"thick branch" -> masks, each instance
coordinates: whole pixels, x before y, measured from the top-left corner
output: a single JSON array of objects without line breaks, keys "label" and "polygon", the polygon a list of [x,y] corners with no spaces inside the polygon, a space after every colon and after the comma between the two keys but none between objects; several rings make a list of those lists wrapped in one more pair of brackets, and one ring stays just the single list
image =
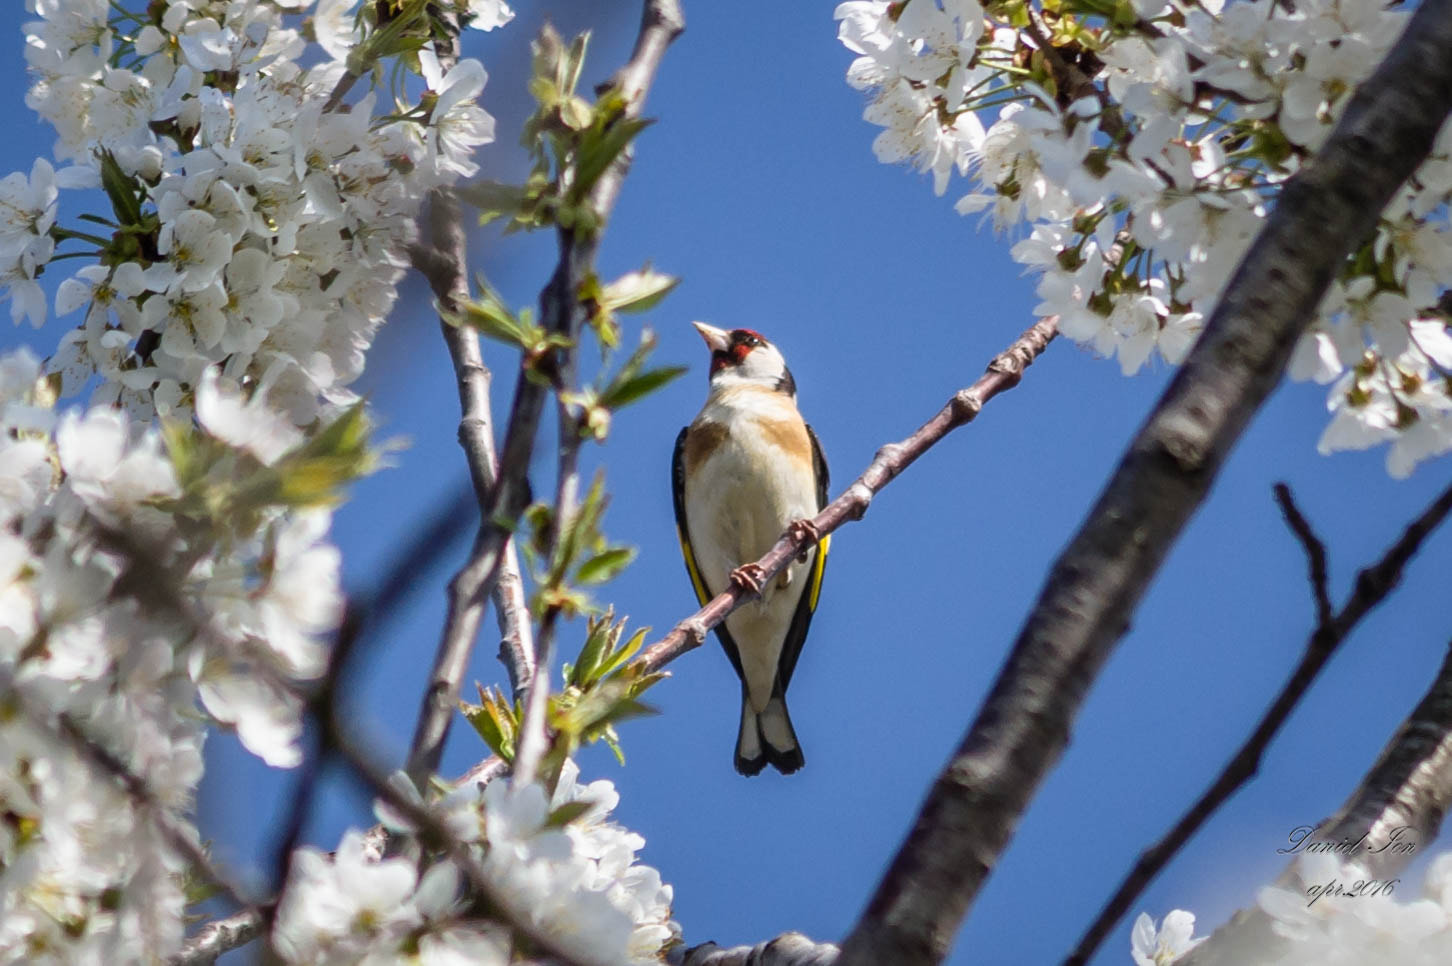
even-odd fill
[{"label": "thick branch", "polygon": [[[1360,572],[1353,591],[1343,608],[1333,615],[1326,594],[1326,559],[1324,546],[1294,504],[1287,486],[1277,483],[1276,494],[1289,525],[1307,552],[1319,621],[1307,641],[1301,661],[1253,731],[1213,783],[1165,836],[1143,852],[1066,961],[1064,966],[1081,966],[1090,958],[1152,880],[1223,803],[1258,772],[1264,752],[1322,670],[1362,617],[1388,596],[1399,581],[1402,570],[1423,541],[1452,509],[1452,488],[1448,489],[1421,514],[1376,564]],[[1446,807],[1444,797],[1435,812],[1434,829]],[[1414,755],[1425,751],[1426,743],[1423,739],[1409,752]],[[1452,775],[1441,775],[1441,782],[1452,780]],[[1326,835],[1319,838],[1334,839],[1339,836]]]},{"label": "thick branch", "polygon": [[1055,564],[983,708],[935,783],[898,854],[843,948],[842,966],[936,963],[943,958],[958,927],[1039,784],[1062,753],[1090,684],[1128,626],[1130,615],[1179,534],[1207,493],[1233,444],[1279,380],[1291,352],[1348,251],[1369,236],[1384,205],[1427,154],[1452,102],[1452,0],[1431,0],[1419,6],[1390,56],[1357,92],[1323,149],[1285,188],[1276,209],[1235,273],[1200,340],[1131,445],[1094,508]]}]

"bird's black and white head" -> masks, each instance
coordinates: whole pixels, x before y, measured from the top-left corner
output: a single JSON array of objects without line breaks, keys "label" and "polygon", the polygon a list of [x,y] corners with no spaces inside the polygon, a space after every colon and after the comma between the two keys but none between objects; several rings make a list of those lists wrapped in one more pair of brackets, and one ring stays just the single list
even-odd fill
[{"label": "bird's black and white head", "polygon": [[693,322],[694,326],[706,342],[711,352],[710,385],[712,393],[731,387],[749,385],[768,388],[794,397],[796,389],[794,380],[780,351],[755,330],[740,328],[728,331],[700,322]]}]

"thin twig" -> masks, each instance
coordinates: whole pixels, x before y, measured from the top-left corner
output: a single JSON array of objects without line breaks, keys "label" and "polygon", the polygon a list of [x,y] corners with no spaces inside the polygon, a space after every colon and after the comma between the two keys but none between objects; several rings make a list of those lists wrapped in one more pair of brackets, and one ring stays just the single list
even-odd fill
[{"label": "thin twig", "polygon": [[1273,492],[1288,525],[1301,543],[1307,558],[1310,581],[1318,626],[1328,625],[1332,619],[1332,605],[1329,598],[1327,558],[1324,544],[1316,535],[1294,501],[1289,487],[1282,481],[1274,485]]},{"label": "thin twig", "polygon": [[[951,431],[973,420],[987,401],[1018,384],[1025,369],[1040,355],[1057,332],[1057,317],[1050,316],[1031,326],[1005,351],[992,360],[985,373],[973,385],[954,394],[944,407],[910,436],[900,442],[881,446],[872,462],[850,486],[810,521],[820,536],[829,535],[850,520],[862,519],[876,493]],[[661,639],[648,647],[638,660],[650,671],[657,670],[703,642],[707,631],[719,624],[747,598],[745,590],[733,584]],[[763,585],[809,546],[809,538],[789,529],[756,564],[763,571]]]},{"label": "thin twig", "polygon": [[[1448,488],[1411,524],[1376,564],[1361,571],[1349,599],[1333,616],[1328,601],[1324,615],[1307,640],[1301,660],[1260,721],[1216,779],[1167,834],[1144,851],[1065,961],[1065,966],[1081,966],[1087,962],[1148,885],[1219,807],[1257,773],[1263,754],[1326,664],[1363,616],[1387,597],[1399,581],[1403,568],[1431,532],[1452,510],[1452,487]],[[1325,594],[1326,555],[1324,546],[1295,505],[1288,487],[1278,482],[1274,490],[1289,525],[1305,549],[1312,574],[1312,584],[1319,601]]]},{"label": "thin twig", "polygon": [[[514,780],[521,785],[535,780],[538,764],[550,746],[547,718],[550,676],[554,662],[555,638],[560,612],[558,606],[551,606],[542,617],[538,641],[534,677],[527,694],[513,769]],[[553,555],[564,535],[573,527],[578,510],[579,473],[578,460],[584,439],[579,422],[564,399],[557,401],[558,447],[557,487],[555,503],[555,524],[550,542],[549,556]],[[568,350],[561,355],[558,375],[563,387],[572,387],[576,377],[575,356]]]}]

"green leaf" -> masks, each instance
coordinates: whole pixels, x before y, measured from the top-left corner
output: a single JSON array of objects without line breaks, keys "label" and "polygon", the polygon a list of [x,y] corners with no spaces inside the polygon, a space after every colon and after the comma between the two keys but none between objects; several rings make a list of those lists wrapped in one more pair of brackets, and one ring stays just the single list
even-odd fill
[{"label": "green leaf", "polygon": [[622,546],[609,549],[586,560],[578,569],[576,576],[578,582],[586,586],[604,583],[614,578],[632,562],[637,552],[635,548]]},{"label": "green leaf", "polygon": [[527,348],[530,341],[528,329],[490,293],[486,293],[479,299],[466,302],[456,317],[459,321],[473,328],[487,337],[515,347]]},{"label": "green leaf", "polygon": [[648,266],[640,270],[627,273],[604,287],[599,299],[602,305],[612,310],[633,313],[649,310],[660,303],[680,282],[680,278],[651,270]]},{"label": "green leaf", "polygon": [[578,203],[636,136],[653,122],[649,119],[629,118],[619,118],[597,135],[592,131],[584,132],[575,167],[575,179],[571,187],[571,202]]},{"label": "green leaf", "polygon": [[606,389],[599,398],[599,404],[613,409],[622,407],[636,401],[666,385],[686,372],[688,368],[679,366],[668,366],[646,371],[633,377],[618,381]]},{"label": "green leaf", "polygon": [[518,727],[516,712],[498,688],[486,689],[481,685],[477,685],[481,703],[477,705],[460,702],[460,710],[492,751],[506,761],[512,762],[514,756]]},{"label": "green leaf", "polygon": [[607,725],[601,732],[600,737],[610,749],[621,766],[626,765],[626,760],[625,755],[619,741],[618,735],[612,726]]},{"label": "green leaf", "polygon": [[139,187],[134,179],[123,171],[111,152],[103,150],[100,154],[102,187],[111,203],[119,224],[123,226],[137,226],[141,224],[142,216]]},{"label": "green leaf", "polygon": [[590,811],[594,806],[594,802],[580,800],[565,803],[550,812],[545,823],[545,827],[554,828],[560,828],[572,822]]},{"label": "green leaf", "polygon": [[[648,632],[649,628],[643,627],[636,630],[623,646],[612,650],[601,662],[599,671],[601,676],[609,674],[629,660],[641,647]],[[623,630],[624,621],[622,620],[619,626]]]},{"label": "green leaf", "polygon": [[595,108],[587,101],[577,95],[571,94],[562,101],[559,107],[561,122],[573,130],[585,130],[591,126],[595,118]]},{"label": "green leaf", "polygon": [[586,639],[575,664],[566,675],[566,682],[584,688],[597,676],[595,672],[599,664],[601,656],[608,651],[611,634],[607,619],[592,619],[588,622]]}]

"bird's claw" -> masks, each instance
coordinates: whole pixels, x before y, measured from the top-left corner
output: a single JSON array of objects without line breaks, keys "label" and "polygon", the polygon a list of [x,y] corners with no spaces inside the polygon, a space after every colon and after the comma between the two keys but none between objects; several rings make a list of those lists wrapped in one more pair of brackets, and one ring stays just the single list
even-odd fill
[{"label": "bird's claw", "polygon": [[797,556],[798,562],[807,563],[810,549],[821,541],[821,535],[819,529],[810,520],[800,519],[791,522],[788,526],[788,535],[794,540],[801,542],[802,546]]},{"label": "bird's claw", "polygon": [[730,575],[730,580],[733,584],[755,596],[760,596],[765,577],[765,571],[759,564],[749,563],[741,566],[732,571]]}]

